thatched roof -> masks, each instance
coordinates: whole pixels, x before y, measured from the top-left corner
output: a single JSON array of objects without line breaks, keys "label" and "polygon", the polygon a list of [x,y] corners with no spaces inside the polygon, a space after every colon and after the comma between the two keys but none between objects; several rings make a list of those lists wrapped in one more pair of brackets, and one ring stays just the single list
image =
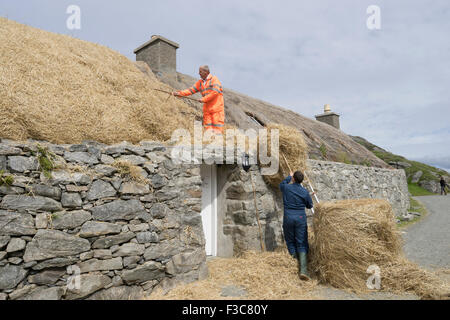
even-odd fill
[{"label": "thatched roof", "polygon": [[15,140],[25,140],[29,138],[57,143],[78,143],[84,140],[93,140],[110,144],[125,140],[134,143],[144,140],[155,140],[164,141],[170,138],[174,128],[192,128],[193,120],[201,116],[201,112],[189,107],[177,98],[167,101],[167,94],[151,90],[155,88],[172,90],[157,80],[150,71],[145,76],[129,59],[112,49],[93,43],[31,27],[0,17],[0,138],[7,138]]},{"label": "thatched roof", "polygon": [[[308,145],[309,157],[323,160],[338,161],[348,160],[356,164],[366,164],[370,163],[372,166],[385,168],[389,167],[385,162],[378,158],[371,152],[343,132],[327,124],[311,119],[289,110],[226,88],[226,84],[222,84],[225,86],[224,93],[226,120],[227,123],[242,129],[252,128],[257,129],[262,127],[249,116],[264,124],[273,123],[277,123],[297,128],[303,135]],[[193,85],[198,79],[189,76],[178,72],[176,77],[172,75],[158,73],[157,76],[161,81],[179,90],[187,88]],[[320,148],[322,144],[326,147],[326,158],[324,158]],[[200,109],[201,105],[194,102],[191,105]],[[202,97],[198,93],[192,97]]]},{"label": "thatched roof", "polygon": [[[167,94],[156,92],[152,88],[171,90],[189,88],[197,79],[179,73],[175,76],[158,73],[156,78],[145,62],[134,63],[119,53],[100,45],[30,27],[4,18],[0,18],[0,36],[2,43],[0,50],[0,138],[23,140],[30,138],[58,143],[77,143],[87,139],[107,143],[113,143],[125,140],[135,143],[144,140],[168,140],[175,128],[192,129],[194,119],[201,120],[201,104],[194,102],[172,98],[167,101]],[[357,164],[370,164],[379,167],[388,167],[385,163],[343,132],[323,123],[313,120],[291,111],[225,88],[226,124],[243,129],[261,127],[258,122],[265,124],[276,123],[296,128],[303,135],[308,146],[309,157],[334,161],[350,161]]]}]

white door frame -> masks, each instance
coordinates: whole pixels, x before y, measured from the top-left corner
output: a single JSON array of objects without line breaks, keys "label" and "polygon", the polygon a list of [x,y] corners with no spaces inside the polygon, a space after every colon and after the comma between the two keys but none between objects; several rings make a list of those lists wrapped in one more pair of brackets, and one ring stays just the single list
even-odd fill
[{"label": "white door frame", "polygon": [[205,239],[205,250],[207,255],[213,256],[217,256],[217,171],[215,165],[207,165],[201,164],[202,190],[202,209],[201,213],[203,230]]}]

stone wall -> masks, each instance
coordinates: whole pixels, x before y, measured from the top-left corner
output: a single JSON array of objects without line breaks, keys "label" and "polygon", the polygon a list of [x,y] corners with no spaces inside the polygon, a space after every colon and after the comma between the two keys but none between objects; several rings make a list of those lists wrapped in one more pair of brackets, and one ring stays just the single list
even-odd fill
[{"label": "stone wall", "polygon": [[[135,299],[150,294],[156,287],[169,288],[178,282],[189,282],[206,277],[207,271],[201,215],[202,179],[200,173],[201,159],[193,159],[195,164],[173,164],[170,147],[154,142],[141,142],[138,146],[125,143],[109,146],[94,142],[87,142],[77,145],[56,145],[34,141],[19,143],[3,139],[0,144],[0,167],[15,178],[11,186],[0,185],[0,299]],[[261,250],[260,234],[266,251],[284,246],[282,229],[283,205],[280,190],[267,186],[256,165],[246,172],[238,165],[219,164],[217,168],[218,212],[218,255],[228,257],[239,254],[246,250]],[[383,198],[389,200],[398,216],[406,213],[409,202],[405,171],[365,167],[339,163],[309,160],[309,175],[321,201],[358,198]],[[55,154],[57,167],[49,179],[39,168],[38,142]],[[131,175],[116,165],[123,159],[133,165]],[[73,287],[74,276],[79,271],[80,288]],[[216,156],[203,154],[203,160],[212,159]]]},{"label": "stone wall", "polygon": [[[223,195],[225,203],[224,213],[221,217],[223,225],[223,235],[219,234],[223,249],[219,254],[230,256],[246,250],[261,250],[260,235],[254,201],[256,196],[256,206],[258,211],[264,245],[267,250],[273,250],[284,245],[282,229],[283,211],[282,195],[279,190],[268,186],[264,181],[257,168],[254,165],[248,173],[236,166],[226,166],[221,169],[222,173]],[[409,207],[409,195],[404,170],[396,170],[376,168],[332,162],[308,160],[308,175],[320,201],[366,198],[379,198],[389,200],[396,216],[405,215]],[[255,187],[255,195],[254,197],[251,178]],[[311,210],[307,210],[307,215],[312,216]],[[308,223],[311,224],[312,220],[308,218]]]},{"label": "stone wall", "polygon": [[[238,255],[244,251],[249,250],[261,250],[262,246],[271,251],[279,246],[283,246],[284,242],[282,234],[282,217],[283,215],[281,193],[273,189],[264,182],[263,177],[256,166],[252,166],[249,172],[245,172],[240,166],[234,165],[229,165],[220,167],[218,184],[222,187],[218,198],[223,200],[218,202],[223,204],[219,210],[219,242],[223,250],[218,250],[218,254],[224,256]],[[220,221],[223,228],[224,229],[220,230]],[[258,217],[259,221],[260,226],[258,226]],[[257,212],[255,209],[255,200]]]},{"label": "stone wall", "polygon": [[409,205],[409,195],[405,173],[403,169],[386,169],[324,161],[312,160],[308,160],[309,169],[308,174],[312,182],[314,189],[317,189],[317,194],[320,201],[367,198],[377,198],[389,200],[396,216],[406,215]]},{"label": "stone wall", "polygon": [[[136,299],[150,294],[155,287],[167,288],[179,281],[189,282],[205,278],[207,272],[201,216],[201,179],[198,165],[173,166],[168,149],[158,143],[144,142],[137,146],[125,143],[110,146],[89,142],[78,145],[54,145],[40,142],[56,155],[59,169],[53,170],[50,180],[38,168],[38,143],[34,141],[19,143],[3,139],[0,145],[0,166],[15,178],[13,184],[0,186],[0,299]],[[125,160],[133,164],[134,178],[112,165],[117,160]],[[146,179],[146,183],[137,183],[136,179]]]}]

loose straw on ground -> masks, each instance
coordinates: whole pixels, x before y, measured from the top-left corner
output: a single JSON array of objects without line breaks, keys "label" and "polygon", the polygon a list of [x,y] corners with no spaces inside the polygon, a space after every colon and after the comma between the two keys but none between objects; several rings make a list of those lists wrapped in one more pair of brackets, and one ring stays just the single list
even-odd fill
[{"label": "loose straw on ground", "polygon": [[[197,299],[215,300],[220,299],[314,299],[318,298],[313,291],[316,287],[317,281],[301,281],[298,276],[297,262],[288,254],[287,250],[277,252],[264,252],[260,253],[252,251],[245,252],[241,257],[236,258],[216,258],[208,262],[209,269],[210,273],[207,279],[187,284],[181,284],[170,291],[165,295],[162,290],[155,290],[147,299],[157,300],[162,299],[173,300],[180,299],[184,300]],[[231,285],[244,288],[247,293],[244,297],[226,297],[221,295],[223,287]]]}]

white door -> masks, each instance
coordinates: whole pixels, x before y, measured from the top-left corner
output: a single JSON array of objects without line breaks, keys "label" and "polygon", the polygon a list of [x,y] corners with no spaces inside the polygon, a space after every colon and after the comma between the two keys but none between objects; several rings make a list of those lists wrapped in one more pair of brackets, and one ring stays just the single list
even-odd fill
[{"label": "white door", "polygon": [[217,252],[217,188],[216,165],[201,165],[202,189],[202,209],[201,213],[203,228],[205,239],[205,249],[207,255],[216,256]]}]

